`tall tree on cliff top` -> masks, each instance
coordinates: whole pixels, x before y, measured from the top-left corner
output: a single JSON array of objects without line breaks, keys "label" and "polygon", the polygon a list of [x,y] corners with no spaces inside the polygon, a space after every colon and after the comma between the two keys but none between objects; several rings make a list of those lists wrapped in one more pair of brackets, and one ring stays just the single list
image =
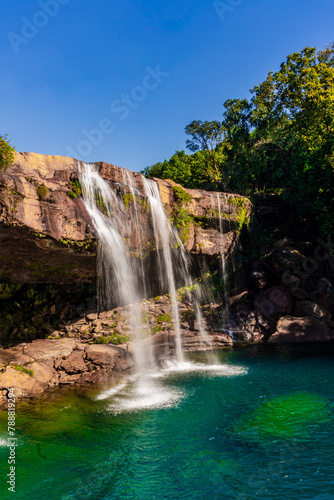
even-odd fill
[{"label": "tall tree on cliff top", "polygon": [[284,196],[293,200],[300,211],[306,213],[313,213],[319,222],[322,230],[328,234],[334,230],[333,214],[334,210],[334,196],[333,192],[334,176],[334,71],[333,63],[334,45],[317,53],[316,48],[307,47],[300,52],[289,55],[277,73],[269,73],[266,81],[253,89],[252,108],[250,119],[251,124],[256,130],[257,140],[265,142],[267,150],[279,160],[279,165],[272,175],[273,181],[282,187]]},{"label": "tall tree on cliff top", "polygon": [[187,139],[186,142],[187,148],[193,152],[201,150],[203,151],[207,151],[209,160],[208,165],[208,174],[213,182],[222,182],[222,173],[220,167],[220,163],[222,159],[222,152],[220,147],[224,137],[225,130],[222,123],[218,121],[207,121],[203,122],[198,120],[193,121],[184,128],[187,135],[191,136],[191,139]]}]

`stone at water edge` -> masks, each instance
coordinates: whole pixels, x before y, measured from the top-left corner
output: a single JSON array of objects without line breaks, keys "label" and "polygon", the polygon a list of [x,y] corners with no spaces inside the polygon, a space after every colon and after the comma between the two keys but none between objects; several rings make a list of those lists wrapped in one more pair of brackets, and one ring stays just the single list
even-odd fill
[{"label": "stone at water edge", "polygon": [[279,319],[277,326],[277,332],[272,335],[267,342],[274,343],[292,343],[305,342],[328,341],[334,339],[334,334],[325,323],[313,317],[297,317],[287,316]]}]

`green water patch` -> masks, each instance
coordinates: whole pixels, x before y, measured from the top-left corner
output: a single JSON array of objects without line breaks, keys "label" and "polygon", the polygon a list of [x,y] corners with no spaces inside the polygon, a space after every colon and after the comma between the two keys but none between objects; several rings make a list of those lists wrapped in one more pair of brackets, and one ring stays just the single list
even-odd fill
[{"label": "green water patch", "polygon": [[326,424],[332,420],[334,405],[326,398],[322,396],[305,392],[297,392],[299,393],[281,396],[270,400],[263,404],[253,411],[250,415],[242,416],[234,426],[234,432],[242,438],[250,440],[260,441],[267,438],[290,439],[294,439],[303,440],[308,438],[313,428]]}]

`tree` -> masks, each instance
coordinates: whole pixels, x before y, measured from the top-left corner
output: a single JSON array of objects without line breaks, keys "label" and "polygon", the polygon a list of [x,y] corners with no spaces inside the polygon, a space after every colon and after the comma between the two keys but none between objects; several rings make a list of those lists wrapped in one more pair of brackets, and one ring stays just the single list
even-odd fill
[{"label": "tree", "polygon": [[8,135],[3,135],[5,136],[0,136],[0,170],[6,170],[11,164],[14,160],[14,149],[10,144],[7,139]]},{"label": "tree", "polygon": [[201,150],[208,152],[208,158],[210,159],[209,170],[211,181],[218,182],[222,180],[222,174],[219,167],[219,162],[221,159],[221,152],[219,147],[223,140],[225,130],[222,123],[218,121],[206,121],[204,122],[196,120],[185,126],[185,133],[193,138],[185,140],[188,149],[194,152]]}]

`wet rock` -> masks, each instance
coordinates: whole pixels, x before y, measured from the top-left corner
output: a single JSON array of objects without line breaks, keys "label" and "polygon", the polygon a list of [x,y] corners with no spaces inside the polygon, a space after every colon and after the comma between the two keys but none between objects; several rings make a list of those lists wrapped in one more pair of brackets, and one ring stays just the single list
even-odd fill
[{"label": "wet rock", "polygon": [[313,317],[297,317],[288,316],[280,318],[277,324],[277,332],[272,335],[269,339],[269,342],[274,343],[285,343],[304,342],[327,341],[331,340],[334,336],[328,326],[322,321]]}]

